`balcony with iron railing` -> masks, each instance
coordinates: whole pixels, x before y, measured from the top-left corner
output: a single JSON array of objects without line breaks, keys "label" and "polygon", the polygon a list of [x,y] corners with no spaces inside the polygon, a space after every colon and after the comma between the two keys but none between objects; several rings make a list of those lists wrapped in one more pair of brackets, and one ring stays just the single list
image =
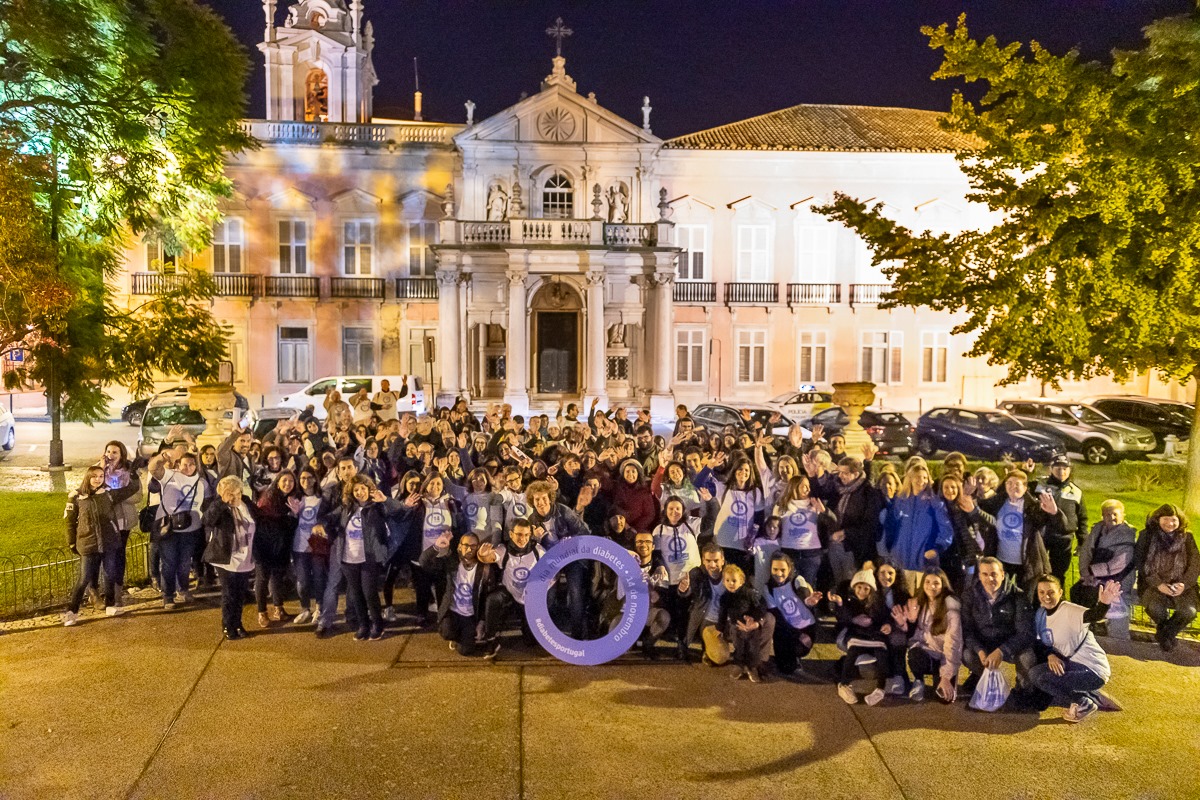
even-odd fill
[{"label": "balcony with iron railing", "polygon": [[883,295],[892,287],[888,284],[851,284],[849,302],[851,306],[858,305],[878,305],[883,299]]},{"label": "balcony with iron railing", "polygon": [[787,288],[787,305],[835,305],[841,303],[841,284],[834,284],[788,283]]},{"label": "balcony with iron railing", "polygon": [[637,248],[656,247],[660,241],[670,241],[670,234],[660,230],[662,223],[630,224],[615,224],[596,219],[511,219],[499,221],[445,220],[441,228],[441,244],[452,246],[460,245],[473,247],[571,245],[622,248]]},{"label": "balcony with iron railing", "polygon": [[436,301],[439,297],[439,290],[436,278],[395,278],[395,299],[402,301]]},{"label": "balcony with iron railing", "polygon": [[186,280],[186,275],[182,273],[142,272],[131,273],[131,295],[156,295],[176,289]]},{"label": "balcony with iron railing", "polygon": [[779,284],[775,283],[755,282],[734,282],[725,284],[724,299],[726,305],[735,304],[776,304],[779,300]]},{"label": "balcony with iron railing", "polygon": [[256,297],[261,293],[260,284],[260,276],[251,274],[233,273],[220,273],[211,275],[216,286],[216,296],[223,297]]},{"label": "balcony with iron railing", "polygon": [[451,145],[453,137],[462,130],[464,126],[418,122],[348,123],[258,120],[242,120],[238,126],[245,133],[264,143],[332,145],[371,147],[388,147],[398,145]]},{"label": "balcony with iron railing", "polygon": [[386,279],[369,277],[332,277],[330,288],[330,296],[334,298],[349,299],[367,299],[384,300]]},{"label": "balcony with iron railing", "polygon": [[264,295],[270,297],[297,298],[320,298],[320,278],[313,276],[277,276],[273,275],[264,277]]},{"label": "balcony with iron railing", "polygon": [[716,282],[680,281],[673,282],[673,301],[678,304],[716,304]]}]

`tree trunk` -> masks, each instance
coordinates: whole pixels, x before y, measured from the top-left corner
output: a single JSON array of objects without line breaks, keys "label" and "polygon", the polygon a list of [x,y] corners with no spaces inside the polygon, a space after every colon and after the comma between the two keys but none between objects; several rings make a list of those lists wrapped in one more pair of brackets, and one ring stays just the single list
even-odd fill
[{"label": "tree trunk", "polygon": [[1196,411],[1193,417],[1188,445],[1187,478],[1184,497],[1184,511],[1194,520],[1200,518],[1200,367],[1192,373],[1196,384],[1193,399],[1196,406]]}]

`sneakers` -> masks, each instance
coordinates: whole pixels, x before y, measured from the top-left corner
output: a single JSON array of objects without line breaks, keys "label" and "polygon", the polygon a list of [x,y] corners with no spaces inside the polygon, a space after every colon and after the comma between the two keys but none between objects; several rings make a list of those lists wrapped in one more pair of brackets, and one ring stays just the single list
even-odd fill
[{"label": "sneakers", "polygon": [[397,616],[394,607],[388,606],[382,610],[382,617],[385,622],[392,623],[396,622]]},{"label": "sneakers", "polygon": [[498,654],[501,648],[500,642],[497,638],[496,640],[492,640],[486,649],[484,655],[484,660],[494,660]]},{"label": "sneakers", "polygon": [[896,696],[903,696],[905,693],[904,682],[904,678],[898,676],[894,676],[887,679],[885,683],[884,691],[887,695]]},{"label": "sneakers", "polygon": [[195,598],[193,594],[189,591],[185,591],[180,595],[176,595],[176,603],[191,603],[195,602]]},{"label": "sneakers", "polygon": [[163,609],[166,611],[172,611],[176,609],[176,603],[172,601],[163,600]]},{"label": "sneakers", "polygon": [[1089,697],[1085,696],[1077,703],[1072,703],[1063,716],[1064,720],[1073,723],[1081,722],[1088,717],[1099,710],[1099,705]]},{"label": "sneakers", "polygon": [[118,605],[114,606],[108,606],[105,610],[106,616],[111,617],[121,616],[127,613],[131,610],[130,608],[122,605]]},{"label": "sneakers", "polygon": [[78,614],[75,612],[68,611],[63,614],[63,623],[65,627],[71,627],[76,625],[78,620]]},{"label": "sneakers", "polygon": [[1097,702],[1099,710],[1107,712],[1122,711],[1123,707],[1113,698],[1101,690],[1097,693]]},{"label": "sneakers", "polygon": [[885,695],[884,689],[877,688],[864,697],[864,702],[869,706],[876,706],[884,699]]},{"label": "sneakers", "polygon": [[369,629],[360,629],[355,632],[353,639],[356,641],[364,641],[368,639],[370,635]]},{"label": "sneakers", "polygon": [[449,651],[457,653],[458,651],[457,642],[453,641],[449,641],[448,643]]},{"label": "sneakers", "polygon": [[731,676],[733,680],[737,681],[740,680],[747,679],[749,674],[747,669],[743,667],[739,669],[736,673]]},{"label": "sneakers", "polygon": [[914,683],[908,694],[909,699],[914,702],[923,702],[925,699],[925,692],[926,688],[923,681],[914,682]]},{"label": "sneakers", "polygon": [[302,625],[309,623],[312,619],[312,612],[304,608],[293,620],[293,624]]},{"label": "sneakers", "polygon": [[269,611],[269,619],[274,622],[278,622],[283,620],[285,616],[284,609],[280,606],[273,606]]},{"label": "sneakers", "polygon": [[762,683],[762,676],[758,669],[754,668],[746,669],[746,675],[751,683]]},{"label": "sneakers", "polygon": [[267,614],[259,612],[257,616],[257,623],[260,628],[267,628],[270,624],[270,620]]},{"label": "sneakers", "polygon": [[844,684],[838,684],[837,691],[840,698],[849,705],[857,704],[859,698],[851,686]]},{"label": "sneakers", "polygon": [[384,633],[382,627],[377,627],[370,630],[369,641],[378,641],[384,639]]}]

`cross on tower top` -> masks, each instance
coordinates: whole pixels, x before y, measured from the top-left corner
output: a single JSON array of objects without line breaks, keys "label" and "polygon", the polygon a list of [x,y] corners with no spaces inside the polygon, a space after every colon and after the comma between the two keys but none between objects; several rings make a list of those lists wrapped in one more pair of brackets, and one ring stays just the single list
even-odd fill
[{"label": "cross on tower top", "polygon": [[559,16],[552,27],[546,28],[546,34],[556,40],[556,56],[560,58],[562,54],[561,49],[563,39],[573,34],[573,30],[564,26],[563,19]]}]

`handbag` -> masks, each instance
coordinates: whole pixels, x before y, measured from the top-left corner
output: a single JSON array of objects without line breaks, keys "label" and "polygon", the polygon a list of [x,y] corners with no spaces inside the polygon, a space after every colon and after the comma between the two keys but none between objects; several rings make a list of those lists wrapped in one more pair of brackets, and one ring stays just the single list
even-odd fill
[{"label": "handbag", "polygon": [[[182,496],[180,501],[177,505],[174,512],[166,515],[158,521],[157,532],[160,537],[168,536],[178,531],[186,530],[191,523],[191,508],[194,504],[194,499],[200,482],[198,478],[188,493]],[[189,511],[179,511],[186,503]]]},{"label": "handbag", "polygon": [[987,712],[994,712],[1002,708],[1007,700],[1010,690],[1006,680],[1001,672],[997,669],[985,668],[968,705],[972,709]]},{"label": "handbag", "polygon": [[148,505],[144,507],[139,511],[138,522],[138,526],[141,531],[152,536],[155,532],[155,520],[159,505]]},{"label": "handbag", "polygon": [[214,528],[209,531],[206,546],[202,558],[207,563],[215,565],[226,565],[231,561],[233,546],[233,536],[222,528]]}]

